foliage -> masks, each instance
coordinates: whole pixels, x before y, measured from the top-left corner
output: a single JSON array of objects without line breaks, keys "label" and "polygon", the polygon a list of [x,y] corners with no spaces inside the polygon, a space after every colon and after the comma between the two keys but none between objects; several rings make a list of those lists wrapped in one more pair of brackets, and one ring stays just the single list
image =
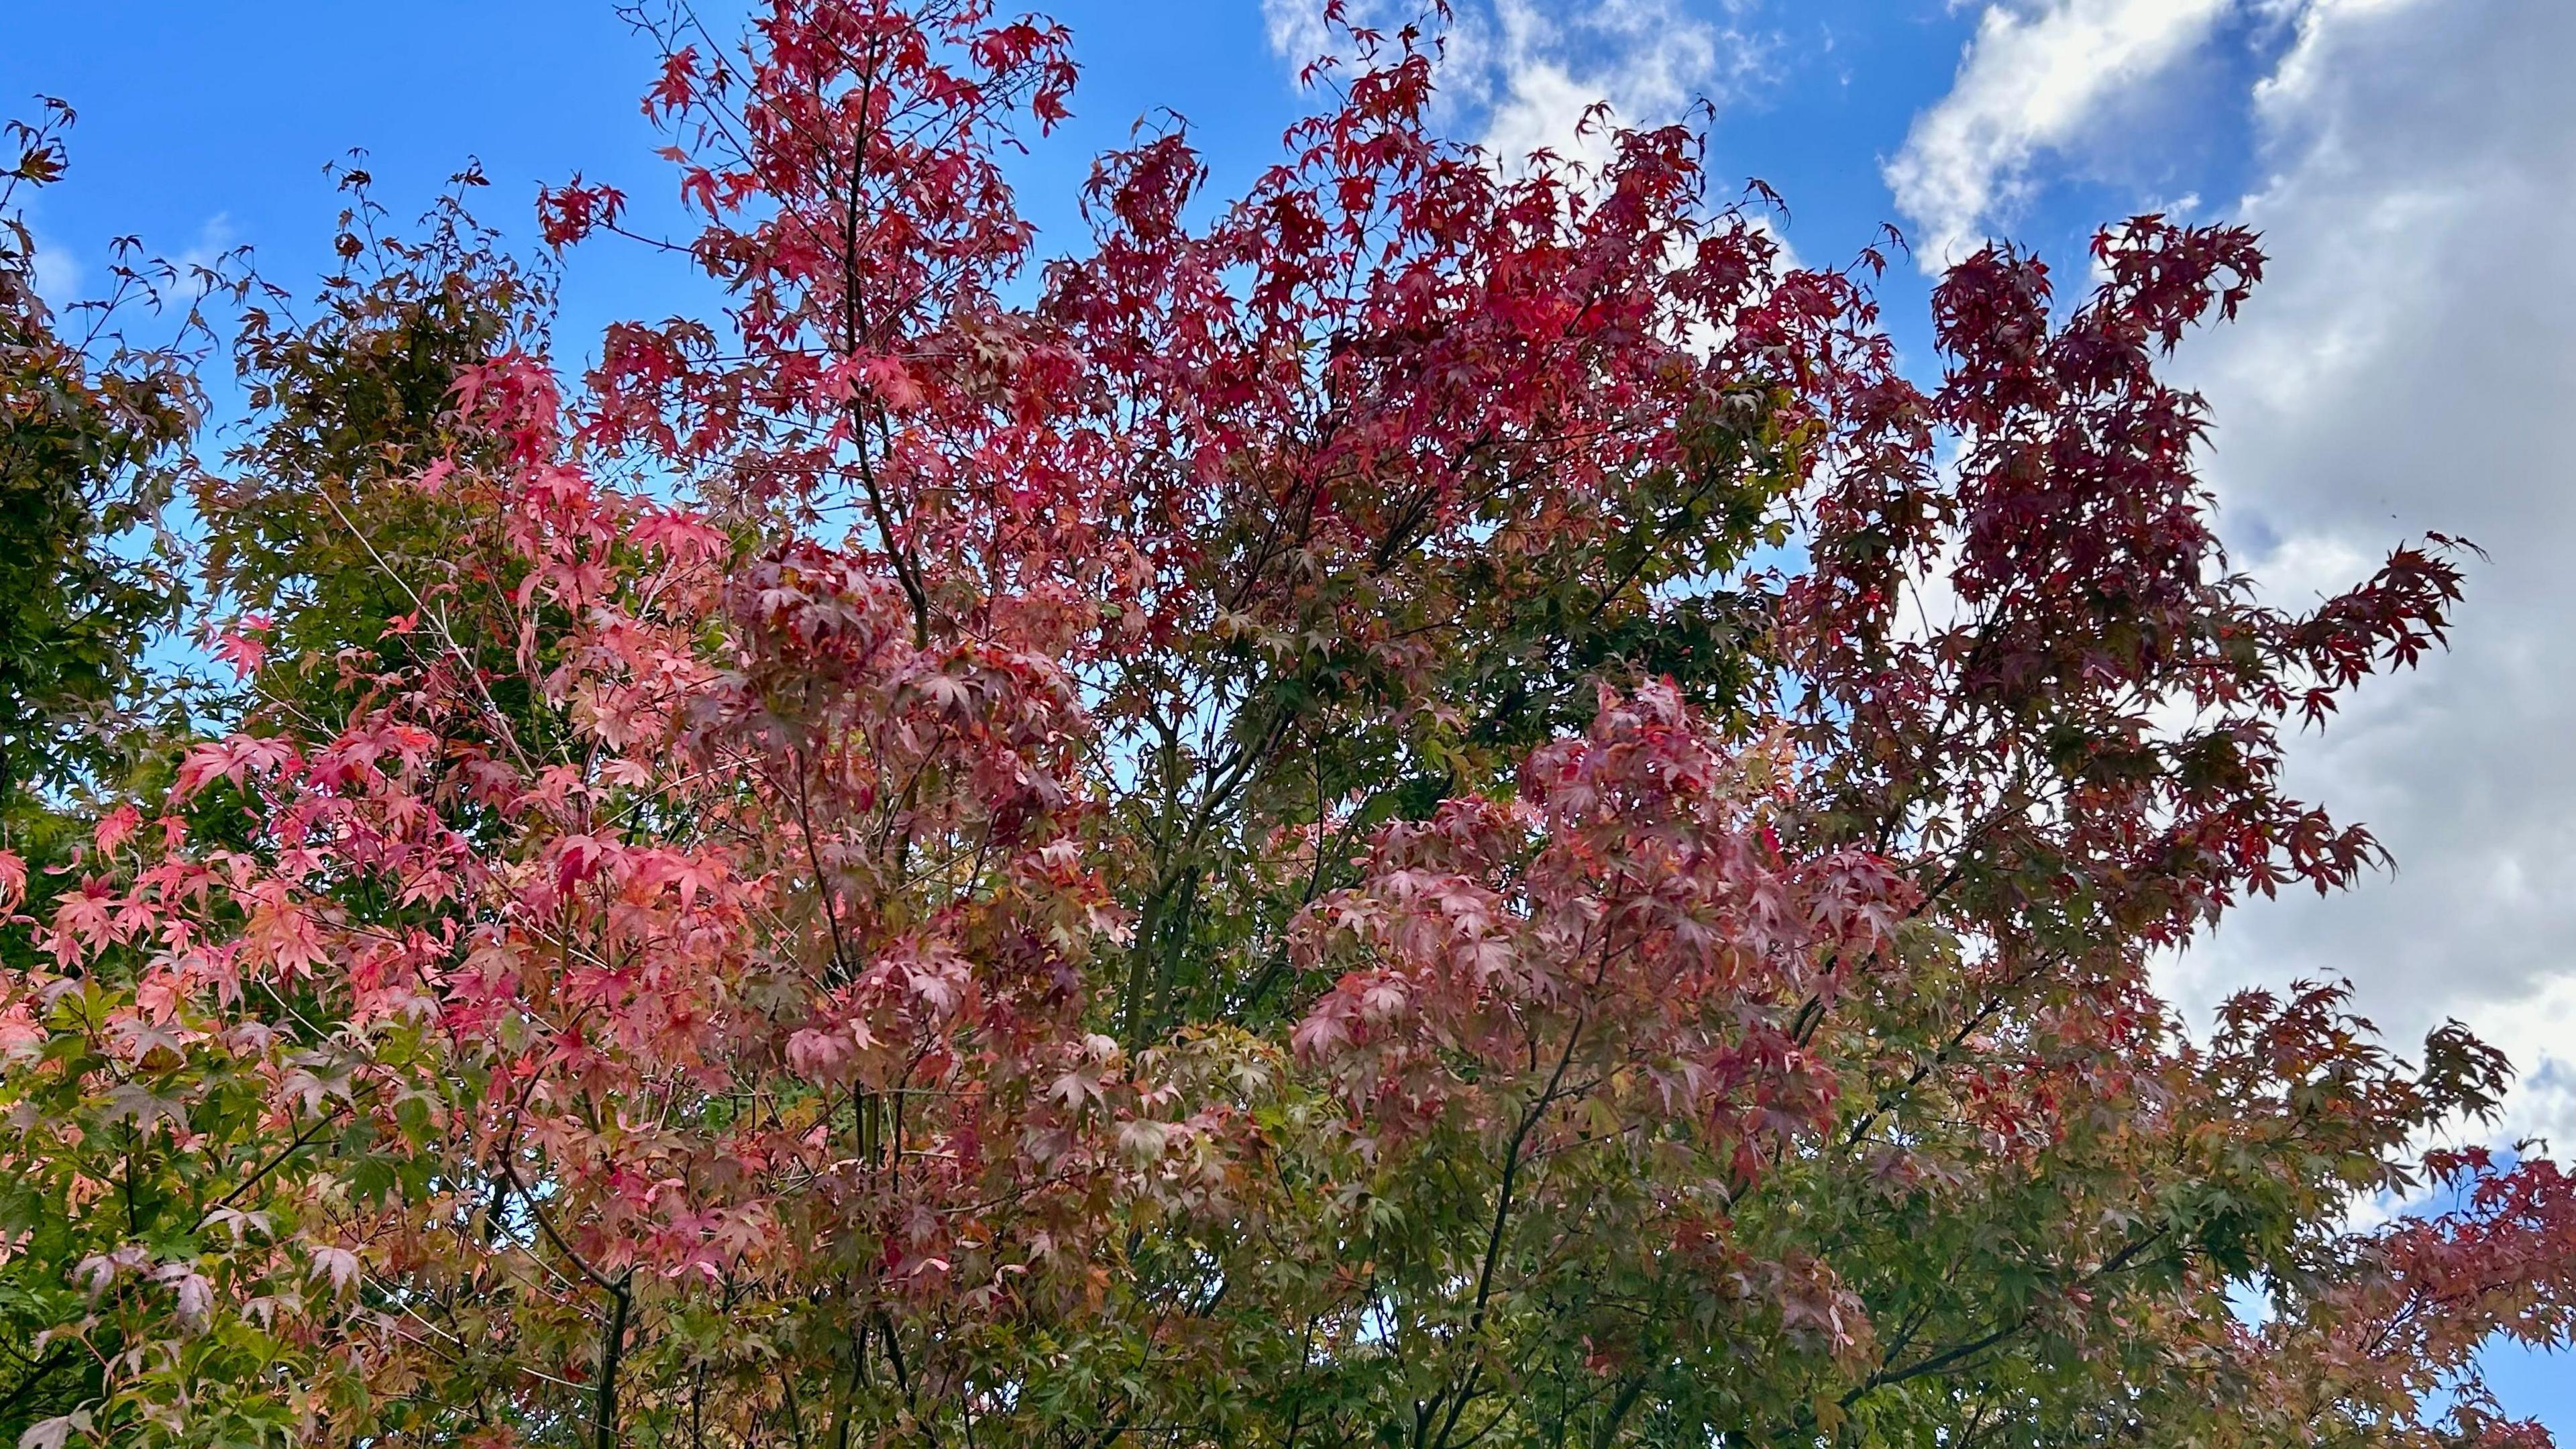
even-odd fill
[{"label": "foliage", "polygon": [[[165,346],[136,346],[121,329],[139,311],[157,311],[186,285],[201,299],[217,280],[211,269],[142,262],[132,241],[117,244],[110,295],[65,309],[81,328],[68,334],[38,292],[34,238],[16,208],[20,188],[49,186],[63,173],[71,108],[49,100],[41,123],[12,122],[6,131],[17,161],[0,181],[0,888],[11,909],[49,910],[65,868],[88,836],[89,801],[147,782],[170,732],[183,726],[187,679],[144,668],[143,655],[183,617],[182,559],[162,515],[175,487],[189,472],[201,404],[192,368],[206,329],[193,307]],[[14,1280],[0,1299],[0,1336],[11,1358],[4,1414],[18,1424],[75,1407],[105,1382],[94,1366],[44,1332],[66,1316],[51,1267],[31,1284]],[[41,1247],[63,1212],[41,1195],[13,1186],[10,1219],[37,1232],[13,1244],[13,1255]],[[15,978],[37,959],[26,931],[0,934],[0,957]]]},{"label": "foliage", "polygon": [[343,269],[326,279],[313,317],[297,318],[282,294],[245,309],[234,345],[240,382],[262,425],[228,459],[230,470],[198,477],[193,502],[205,528],[203,562],[209,585],[251,625],[236,635],[259,653],[239,658],[271,700],[321,721],[339,721],[367,678],[398,662],[417,661],[418,618],[427,602],[478,585],[471,566],[452,547],[473,525],[455,514],[455,502],[402,484],[432,461],[473,454],[476,439],[451,427],[450,396],[459,372],[540,334],[552,301],[551,278],[495,249],[496,235],[472,221],[465,198],[486,183],[478,168],[459,173],[427,219],[419,242],[388,231],[367,171],[356,164],[333,169],[351,203],[340,215],[333,245]]},{"label": "foliage", "polygon": [[[1089,249],[1037,269],[999,157],[1064,114],[1074,73],[1063,31],[967,0],[778,0],[736,50],[674,13],[652,96],[700,233],[672,244],[729,289],[726,318],[618,325],[570,396],[542,351],[543,284],[448,208],[420,244],[358,238],[311,323],[254,316],[242,352],[263,428],[203,489],[213,583],[252,614],[221,640],[256,702],[156,788],[104,809],[5,985],[0,1291],[21,1373],[5,1409],[25,1443],[992,1444],[2542,1444],[2484,1397],[2472,1355],[2496,1333],[2563,1344],[2576,1320],[2576,1195],[2545,1157],[2415,1150],[2441,1124],[2493,1114],[2507,1065],[2456,1026],[2399,1061],[2329,986],[2242,996],[2196,1041],[2152,990],[2147,966],[2251,892],[2347,884],[2377,849],[2279,790],[2280,728],[2439,644],[2460,580],[2441,539],[2303,615],[2267,608],[2226,568],[2191,461],[2204,410],[2155,370],[2193,325],[2234,312],[2262,267],[2249,234],[2138,218],[2103,235],[2092,297],[2060,317],[2040,262],[1999,248],[1953,269],[1934,297],[1945,379],[1926,390],[1896,371],[1867,274],[1792,268],[1750,213],[1713,203],[1689,131],[1623,132],[1597,172],[1544,156],[1507,168],[1431,132],[1432,40],[1353,31],[1281,166],[1219,204],[1183,132],[1148,136],[1092,173]],[[622,196],[576,179],[540,203],[549,243],[627,230]],[[2356,1228],[2356,1201],[2439,1185],[2449,1205]]]},{"label": "foliage", "polygon": [[131,346],[114,329],[121,314],[158,303],[182,279],[175,268],[138,262],[130,247],[119,247],[112,296],[76,309],[85,335],[66,338],[36,287],[35,242],[15,207],[19,186],[42,187],[60,175],[71,110],[50,101],[43,123],[11,122],[6,135],[17,159],[0,178],[0,823],[0,830],[40,830],[45,799],[130,760],[130,722],[116,716],[142,683],[137,659],[158,631],[176,622],[184,600],[168,539],[155,536],[162,507],[183,472],[200,405],[185,351]]}]

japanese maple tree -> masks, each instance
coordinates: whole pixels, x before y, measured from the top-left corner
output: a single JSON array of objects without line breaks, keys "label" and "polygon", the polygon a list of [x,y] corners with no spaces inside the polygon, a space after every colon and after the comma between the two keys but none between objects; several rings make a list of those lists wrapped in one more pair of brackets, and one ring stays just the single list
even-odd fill
[{"label": "japanese maple tree", "polygon": [[[0,1318],[12,1363],[0,1425],[40,1449],[78,1442],[699,1445],[2538,1444],[2486,1396],[2474,1355],[2497,1334],[2558,1345],[2576,1325],[2576,1190],[2539,1152],[2421,1151],[2430,1132],[2495,1113],[2508,1065],[2458,1026],[2399,1059],[2329,986],[2240,996],[2196,1039],[2155,992],[2148,968],[2252,892],[2344,886],[2378,858],[2369,836],[2281,793],[2281,735],[2441,643],[2461,576],[2439,538],[2304,614],[2268,607],[2227,567],[2193,463],[2205,409],[2157,373],[2190,328],[2234,313],[2263,268],[2250,234],[2140,217],[2103,233],[2091,295],[2061,309],[2038,259],[1991,248],[1937,286],[1938,384],[1900,373],[1862,263],[1804,270],[1709,183],[1691,130],[1613,131],[1601,166],[1458,146],[1430,124],[1437,37],[1347,28],[1277,166],[1226,200],[1177,126],[1096,163],[1082,247],[1046,260],[1009,187],[1014,141],[1065,117],[1076,75],[1065,31],[973,0],[776,0],[736,45],[671,12],[651,92],[695,235],[646,238],[722,284],[723,315],[613,326],[576,386],[545,350],[549,264],[514,261],[451,200],[406,242],[360,197],[313,315],[253,313],[239,355],[261,425],[193,494],[241,708],[81,814],[82,845],[49,877],[0,852],[12,936],[0,989]],[[549,246],[617,244],[626,198],[575,178],[540,201]],[[2431,1207],[2363,1229],[2356,1203],[2430,1191]]]}]

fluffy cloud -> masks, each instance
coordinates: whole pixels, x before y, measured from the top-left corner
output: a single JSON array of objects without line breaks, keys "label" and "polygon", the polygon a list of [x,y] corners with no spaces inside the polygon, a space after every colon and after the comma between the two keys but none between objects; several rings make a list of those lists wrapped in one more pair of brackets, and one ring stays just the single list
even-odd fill
[{"label": "fluffy cloud", "polygon": [[2243,7],[2238,0],[2027,0],[2014,4],[1991,4],[1984,12],[1949,93],[1917,116],[1900,151],[1883,169],[1900,211],[1922,231],[1915,252],[1929,271],[1974,249],[1989,224],[2007,219],[2023,198],[2035,163],[2093,137],[2113,104],[2199,49],[2226,19]]},{"label": "fluffy cloud", "polygon": [[1638,125],[1670,121],[1699,99],[1723,103],[1759,77],[1763,45],[1733,25],[1693,15],[1674,0],[1598,0],[1588,5],[1549,4],[1542,0],[1494,0],[1488,12],[1468,12],[1455,55],[1488,107],[1484,140],[1499,156],[1518,157],[1543,148],[1598,159],[1598,144],[1577,136],[1585,109],[1604,100],[1621,119]]},{"label": "fluffy cloud", "polygon": [[[1442,61],[1443,95],[1498,157],[1516,158],[1538,149],[1595,161],[1607,152],[1601,138],[1582,135],[1581,119],[1590,107],[1605,100],[1622,123],[1669,123],[1700,99],[1723,103],[1759,80],[1767,44],[1740,22],[1746,0],[1714,5],[1674,0],[1474,0],[1459,6]],[[1300,66],[1330,47],[1317,0],[1262,0],[1269,40],[1282,59]],[[1421,12],[1410,0],[1361,0],[1350,7],[1353,22],[1391,28]]]},{"label": "fluffy cloud", "polygon": [[2576,230],[2576,93],[2557,72],[2576,47],[2576,9],[2557,0],[2309,0],[2287,51],[2251,97],[2269,177],[2235,211],[2264,232],[2274,271],[2241,323],[2192,344],[2184,364],[2212,401],[2219,427],[2210,466],[2240,558],[2287,600],[2353,576],[2357,564],[2403,534],[2437,528],[2477,540],[2493,558],[2472,568],[2455,651],[2412,676],[2380,684],[2295,756],[2295,784],[2345,814],[2369,822],[2399,859],[2399,872],[2335,900],[2283,900],[2243,912],[2177,970],[2176,985],[2198,1002],[2241,982],[2350,975],[2383,1025],[2408,1034],[2455,1015],[2511,1051],[2528,1072],[2509,1125],[2576,1146],[2576,736],[2576,450],[2563,411],[2576,396],[2576,298],[2562,240]]},{"label": "fluffy cloud", "polygon": [[60,310],[83,298],[89,274],[76,253],[41,225],[41,193],[31,198],[23,188],[18,199],[22,205],[20,220],[27,226],[33,251],[32,282],[36,293],[52,308]]},{"label": "fluffy cloud", "polygon": [[2376,682],[2330,728],[2295,745],[2292,786],[2375,829],[2399,867],[2346,895],[2253,903],[2169,971],[2169,986],[2195,1015],[2238,986],[2349,977],[2365,1009],[2402,1040],[2455,1016],[2511,1052],[2526,1072],[2505,1127],[2576,1145],[2576,730],[2576,587],[2576,448],[2562,411],[2576,395],[2576,296],[2561,240],[2576,230],[2576,93],[2557,71],[2576,46],[2576,8],[2557,0],[1998,0],[1987,7],[1949,93],[1919,114],[1886,175],[1902,211],[1927,232],[1926,260],[1954,255],[2061,175],[2093,173],[2123,143],[2111,121],[2239,25],[2271,36],[2272,62],[2244,97],[2262,179],[2226,213],[2263,231],[2273,273],[2240,322],[2191,342],[2178,365],[2210,397],[2218,427],[2208,464],[2235,557],[2288,604],[2359,579],[2392,542],[2432,529],[2468,536],[2493,556],[2473,566],[2454,651],[2414,674]]}]

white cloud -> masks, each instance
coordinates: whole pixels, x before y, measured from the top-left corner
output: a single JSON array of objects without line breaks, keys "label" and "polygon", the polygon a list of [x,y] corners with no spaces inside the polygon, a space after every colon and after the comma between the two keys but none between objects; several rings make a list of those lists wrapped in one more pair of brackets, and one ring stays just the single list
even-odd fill
[{"label": "white cloud", "polygon": [[1903,147],[1883,169],[1900,211],[1922,232],[1915,253],[1931,271],[1973,249],[1991,223],[2005,220],[2023,198],[2034,162],[2088,140],[2117,101],[2133,88],[2166,72],[2203,45],[2239,6],[2239,0],[2024,0],[1987,5],[1949,93],[1915,118]]},{"label": "white cloud", "polygon": [[1655,124],[1675,120],[1696,100],[1725,103],[1760,73],[1762,42],[1730,24],[1694,15],[1676,0],[1597,0],[1587,5],[1548,4],[1541,0],[1493,0],[1489,20],[1472,11],[1460,30],[1458,60],[1492,89],[1484,143],[1503,158],[1518,158],[1541,148],[1598,161],[1599,142],[1578,136],[1586,108],[1603,101],[1627,124]]},{"label": "white cloud", "polygon": [[2413,675],[2370,685],[2341,720],[2295,747],[2292,786],[2346,817],[2367,821],[2398,858],[2399,871],[2335,899],[2286,899],[2243,910],[2178,968],[2176,984],[2196,1006],[2235,985],[2305,976],[2354,978],[2365,1009],[2403,1037],[2455,1015],[2510,1052],[2527,1073],[2507,1126],[2576,1144],[2576,653],[2576,446],[2564,419],[2576,392],[2576,284],[2562,241],[2576,226],[2576,93],[2556,72],[2576,47],[2576,9],[2557,0],[2309,0],[2288,51],[2251,97],[2269,175],[2234,211],[2264,233],[2273,268],[2241,322],[2190,345],[2182,365],[2210,398],[2218,425],[2210,466],[2240,558],[2285,603],[2356,576],[2355,563],[2427,528],[2466,535],[2491,550],[2492,563],[2471,566],[2454,652]]},{"label": "white cloud", "polygon": [[[1473,129],[1479,141],[1508,162],[1541,148],[1588,162],[1604,158],[1607,138],[1581,135],[1583,115],[1596,103],[1607,102],[1622,124],[1651,125],[1674,121],[1699,99],[1724,104],[1759,79],[1769,43],[1739,23],[1747,0],[1692,4],[1687,0],[1483,0],[1459,5],[1440,68],[1444,103]],[[1300,67],[1329,47],[1318,0],[1262,0],[1268,36],[1275,53]],[[1362,0],[1351,7],[1352,21],[1391,29],[1422,11],[1412,0]]]},{"label": "white cloud", "polygon": [[[91,292],[92,275],[77,251],[29,223],[34,250],[31,280],[37,293],[58,315],[82,300],[97,300]],[[197,267],[215,268],[231,255],[238,239],[228,214],[218,213],[203,223],[192,245],[167,259],[182,274],[180,284],[183,293],[193,282],[187,274]]]},{"label": "white cloud", "polygon": [[2559,72],[2576,49],[2576,6],[2561,0],[1995,0],[1987,5],[1951,92],[1920,114],[1886,175],[1905,214],[1924,230],[1926,264],[1957,253],[2049,181],[2100,170],[2136,140],[2115,123],[2177,80],[2234,25],[2265,37],[2277,55],[2243,97],[2261,165],[2251,195],[2197,210],[2260,228],[2273,266],[2242,319],[2186,346],[2180,375],[2208,394],[2218,426],[2208,464],[2236,558],[2286,604],[2356,581],[2390,545],[2430,529],[2465,535],[2490,549],[2493,562],[2471,566],[2453,652],[2365,690],[2326,731],[2293,744],[2291,789],[2375,830],[2400,867],[2344,895],[2251,903],[2166,974],[2180,1005],[2200,1016],[2226,990],[2303,978],[2353,979],[2361,1007],[2401,1042],[2455,1016],[2510,1053],[2525,1073],[2505,1126],[2576,1150],[2576,586],[2576,439],[2565,420],[2576,393],[2576,273],[2563,239],[2576,231],[2576,92]]},{"label": "white cloud", "polygon": [[86,272],[77,256],[67,248],[50,241],[40,234],[35,236],[31,280],[37,294],[56,312],[81,298],[86,281]]},{"label": "white cloud", "polygon": [[1332,38],[1325,24],[1320,0],[1261,0],[1267,39],[1274,53],[1292,66],[1302,67],[1330,50]]},{"label": "white cloud", "polygon": [[31,281],[38,296],[57,312],[80,299],[89,276],[77,253],[50,234],[40,221],[42,195],[31,198],[23,187],[17,199],[22,203],[16,219],[26,228],[32,251]]},{"label": "white cloud", "polygon": [[239,237],[228,213],[217,212],[203,223],[193,244],[169,260],[184,272],[194,268],[215,268],[234,252]]}]

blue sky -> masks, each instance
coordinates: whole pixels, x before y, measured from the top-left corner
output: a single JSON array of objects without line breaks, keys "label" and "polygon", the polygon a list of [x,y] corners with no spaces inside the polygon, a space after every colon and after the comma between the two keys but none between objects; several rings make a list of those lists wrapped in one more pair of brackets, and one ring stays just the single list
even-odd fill
[{"label": "blue sky", "polygon": [[[1462,0],[1449,126],[1504,145],[1564,139],[1582,103],[1607,97],[1636,121],[1668,120],[1694,97],[1714,102],[1713,169],[1772,184],[1792,208],[1780,230],[1808,262],[1843,262],[1895,221],[1931,256],[1994,232],[2016,236],[2081,277],[2084,239],[2099,221],[2147,208],[2250,221],[2265,231],[2275,268],[2242,323],[2187,348],[2181,371],[2209,394],[2220,426],[2210,465],[2234,559],[2290,601],[2358,576],[2388,544],[2430,527],[2486,544],[2454,652],[2415,676],[2376,688],[2326,734],[2301,740],[2293,783],[2378,829],[2401,869],[2342,898],[2250,908],[2168,972],[2176,999],[2200,1009],[2237,984],[2349,976],[2369,1012],[2402,1039],[2455,1015],[2506,1047],[2526,1069],[2506,1132],[2576,1136],[2576,706],[2576,601],[2559,561],[2576,556],[2576,451],[2560,421],[2576,397],[2576,294],[2564,240],[2576,230],[2576,11],[2566,0]],[[534,188],[579,170],[627,189],[641,217],[669,214],[670,185],[635,103],[651,57],[601,0],[189,3],[172,0],[19,0],[0,57],[0,109],[29,115],[36,92],[63,96],[80,110],[71,177],[30,211],[58,300],[101,276],[110,238],[133,233],[164,255],[255,246],[263,272],[288,285],[320,274],[338,204],[322,166],[363,145],[384,203],[407,215],[471,155],[493,180],[485,215],[525,239]],[[1165,108],[1187,116],[1224,185],[1264,165],[1293,115],[1309,0],[1076,0],[1059,5],[1087,69],[1073,123],[1022,168],[1028,212],[1066,245],[1083,158]],[[559,345],[573,355],[611,318],[672,309],[675,274],[634,250],[594,245],[571,259]],[[2576,1359],[2506,1355],[2496,1365],[2507,1401],[2576,1437]],[[1922,276],[1902,268],[1885,285],[1899,340],[1923,357]],[[1391,15],[1410,0],[1353,0]]]},{"label": "blue sky", "polygon": [[[230,5],[110,0],[40,6],[12,20],[13,43],[0,58],[0,98],[58,94],[80,109],[71,180],[45,194],[33,213],[42,241],[98,274],[107,237],[138,233],[164,253],[252,243],[266,272],[283,281],[317,274],[339,203],[321,169],[352,146],[364,146],[382,198],[400,214],[473,155],[494,181],[485,209],[504,224],[522,223],[535,186],[579,171],[623,185],[641,203],[666,201],[671,187],[635,101],[652,57],[601,0],[442,0],[436,4],[362,6],[299,0]],[[1915,110],[1945,88],[1973,19],[1934,0],[1825,0],[1748,40],[1762,49],[1762,73],[1735,79],[1713,153],[1719,176],[1764,179],[1790,199],[1789,231],[1804,256],[1845,260],[1897,216],[1877,172]],[[1077,0],[1051,8],[1075,30],[1085,73],[1072,125],[1036,148],[1023,172],[1023,202],[1042,228],[1071,240],[1072,202],[1084,158],[1166,109],[1186,117],[1224,183],[1266,165],[1301,101],[1258,0]],[[658,263],[604,249],[578,258],[570,273],[565,346],[633,306],[652,307],[669,279]],[[1572,36],[1570,50],[1605,73],[1624,61],[1597,37]],[[1482,117],[1463,107],[1455,119],[1472,132]],[[2086,226],[2058,239],[2071,254]]]}]

